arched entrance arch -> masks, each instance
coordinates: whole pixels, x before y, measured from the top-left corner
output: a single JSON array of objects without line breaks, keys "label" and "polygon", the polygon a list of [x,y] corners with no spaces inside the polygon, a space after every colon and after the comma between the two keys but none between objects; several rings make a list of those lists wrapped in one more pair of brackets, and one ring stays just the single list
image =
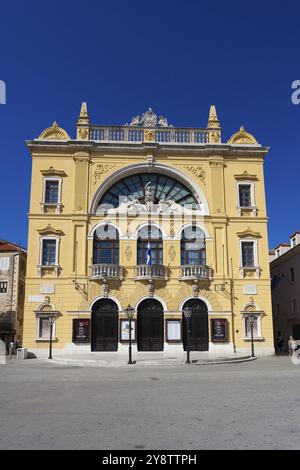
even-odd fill
[{"label": "arched entrance arch", "polygon": [[118,324],[119,312],[118,305],[113,300],[106,298],[102,298],[95,302],[92,307],[92,315],[91,338],[91,349],[93,352],[100,351],[117,351],[118,347]]},{"label": "arched entrance arch", "polygon": [[162,304],[157,300],[153,298],[147,298],[140,303],[137,310],[137,341],[138,351],[163,351],[164,347],[164,321],[163,323],[164,312]]},{"label": "arched entrance arch", "polygon": [[[199,299],[190,299],[185,302],[182,309],[184,311],[185,308],[191,308],[192,312],[190,323],[189,350],[193,351],[209,351],[208,322],[208,309],[206,304],[203,300]],[[184,350],[187,351],[187,340],[186,321],[183,313],[183,340]]]}]

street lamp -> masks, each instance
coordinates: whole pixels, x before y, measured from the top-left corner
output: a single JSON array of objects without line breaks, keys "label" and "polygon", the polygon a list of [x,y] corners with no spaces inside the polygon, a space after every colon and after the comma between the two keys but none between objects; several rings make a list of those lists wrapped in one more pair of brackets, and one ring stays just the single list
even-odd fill
[{"label": "street lamp", "polygon": [[192,313],[192,308],[188,308],[188,307],[183,309],[183,313],[186,321],[186,337],[187,355],[186,364],[191,364],[190,357],[190,332],[191,334],[190,327],[190,321]]},{"label": "street lamp", "polygon": [[49,353],[49,358],[47,359],[51,360],[53,359],[52,355],[52,351],[53,333],[53,327],[55,322],[57,318],[57,313],[52,313],[48,318],[48,319],[50,326],[50,336]]},{"label": "street lamp", "polygon": [[126,317],[129,322],[129,359],[128,364],[132,365],[133,364],[132,357],[132,321],[134,316],[135,310],[129,304],[128,307],[124,310],[125,312]]},{"label": "street lamp", "polygon": [[254,346],[254,324],[257,319],[257,315],[253,314],[248,314],[246,318],[248,319],[250,324],[251,338],[251,357],[255,357]]}]

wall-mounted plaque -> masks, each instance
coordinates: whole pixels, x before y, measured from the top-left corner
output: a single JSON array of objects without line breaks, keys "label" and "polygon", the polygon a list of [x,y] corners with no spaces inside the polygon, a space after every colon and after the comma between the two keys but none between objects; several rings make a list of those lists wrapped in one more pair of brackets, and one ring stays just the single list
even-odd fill
[{"label": "wall-mounted plaque", "polygon": [[211,334],[212,342],[227,342],[228,340],[228,326],[227,328],[228,323],[226,319],[212,319],[211,322]]},{"label": "wall-mounted plaque", "polygon": [[[120,342],[129,342],[129,321],[127,320],[120,320]],[[131,329],[132,327],[131,336],[132,342],[136,342],[136,322],[137,321],[133,320],[131,322]]]},{"label": "wall-mounted plaque", "polygon": [[85,344],[90,343],[90,319],[74,319],[73,322],[73,343],[80,344]]},{"label": "wall-mounted plaque", "polygon": [[169,343],[181,343],[182,341],[182,324],[181,320],[175,320],[169,319],[171,320],[166,320],[166,341]]}]

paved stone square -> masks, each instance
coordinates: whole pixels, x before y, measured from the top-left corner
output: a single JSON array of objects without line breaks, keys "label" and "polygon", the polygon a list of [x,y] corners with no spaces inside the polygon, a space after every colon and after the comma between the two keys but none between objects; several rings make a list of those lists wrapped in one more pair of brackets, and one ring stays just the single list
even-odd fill
[{"label": "paved stone square", "polygon": [[263,358],[253,362],[230,364],[197,366],[134,366],[107,368],[82,367],[56,364],[38,360],[12,361],[6,365],[0,365],[0,449],[158,449],[299,449],[300,421],[300,366],[294,366],[287,357]]}]

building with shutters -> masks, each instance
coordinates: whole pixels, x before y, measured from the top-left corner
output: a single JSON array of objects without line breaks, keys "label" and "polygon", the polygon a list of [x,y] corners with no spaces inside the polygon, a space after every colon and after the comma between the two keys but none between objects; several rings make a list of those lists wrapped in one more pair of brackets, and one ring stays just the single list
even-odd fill
[{"label": "building with shutters", "polygon": [[22,339],[24,306],[25,284],[26,266],[27,253],[25,249],[11,242],[4,240],[0,240],[0,340],[4,341],[7,347],[10,341],[14,341],[19,337]]},{"label": "building with shutters", "polygon": [[283,342],[283,350],[287,352],[288,346],[288,341],[291,335],[300,345],[300,251],[300,232],[298,231],[290,236],[290,243],[282,243],[270,252],[270,265],[272,284],[272,303],[274,330],[274,339],[281,337]]},{"label": "building with shutters", "polygon": [[54,329],[54,347],[62,351],[123,351],[128,345],[128,324],[124,310],[130,304],[135,310],[133,337],[137,351],[182,351],[186,346],[187,337],[183,311],[188,307],[192,309],[189,345],[191,350],[221,353],[249,352],[250,333],[248,312],[256,312],[254,331],[257,353],[269,355],[274,353],[268,251],[267,224],[263,164],[268,150],[241,127],[228,141],[222,142],[220,123],[214,105],[210,110],[206,128],[176,127],[150,109],[127,124],[118,126],[95,125],[90,122],[87,106],[84,102],[77,123],[75,139],[55,123],[35,139],[26,142],[32,158],[32,172],[24,334],[24,345],[37,354],[46,354],[49,343],[49,314],[54,311],[58,315]]}]

